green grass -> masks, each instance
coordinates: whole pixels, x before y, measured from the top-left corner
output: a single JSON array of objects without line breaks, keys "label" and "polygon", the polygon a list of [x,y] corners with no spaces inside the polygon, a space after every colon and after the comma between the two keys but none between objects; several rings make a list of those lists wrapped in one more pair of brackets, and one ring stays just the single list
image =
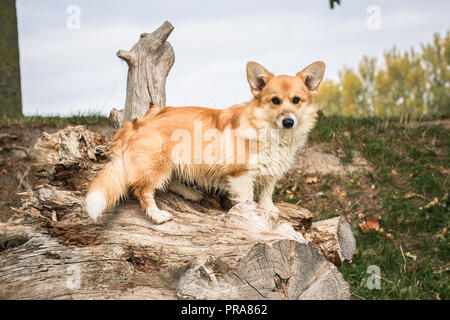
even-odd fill
[{"label": "green grass", "polygon": [[91,114],[84,114],[74,115],[66,117],[56,116],[28,116],[9,118],[4,117],[0,117],[0,127],[7,127],[16,124],[23,124],[33,126],[40,126],[57,127],[61,125],[67,124],[78,125],[84,124],[89,125],[96,124],[100,124],[108,122],[108,118],[104,116],[97,114],[93,113]]},{"label": "green grass", "polygon": [[[353,297],[367,299],[450,299],[449,282],[449,241],[448,237],[449,209],[448,192],[449,188],[450,144],[450,130],[438,125],[412,127],[397,119],[384,120],[375,118],[361,119],[338,117],[321,117],[312,134],[312,141],[329,145],[334,150],[341,148],[343,152],[342,163],[350,163],[355,151],[360,152],[374,168],[371,172],[356,172],[341,178],[332,175],[320,176],[318,186],[313,191],[302,181],[291,181],[290,184],[297,182],[299,191],[295,195],[284,193],[290,186],[285,186],[277,191],[280,199],[299,204],[317,213],[316,220],[333,217],[338,213],[349,216],[357,241],[357,252],[351,264],[343,264],[339,269],[350,284]],[[378,215],[383,232],[361,233],[358,224],[371,215]],[[381,289],[368,289],[366,285],[368,276],[367,266],[375,265],[381,268]],[[308,201],[309,193],[319,191],[324,195],[318,200]],[[331,190],[337,187],[346,191],[345,197],[339,196]],[[393,239],[387,238],[386,233],[392,233]],[[349,209],[348,202],[357,204]],[[362,213],[366,216],[358,218],[358,213]]]}]

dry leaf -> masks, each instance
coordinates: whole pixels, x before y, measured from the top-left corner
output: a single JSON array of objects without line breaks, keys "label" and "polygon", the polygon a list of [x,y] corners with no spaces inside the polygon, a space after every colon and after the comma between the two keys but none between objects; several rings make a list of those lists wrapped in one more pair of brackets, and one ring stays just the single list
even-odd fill
[{"label": "dry leaf", "polygon": [[397,175],[399,173],[394,169],[392,169],[391,172],[393,175]]},{"label": "dry leaf", "polygon": [[442,167],[440,167],[439,170],[441,174],[448,174],[449,171],[447,171],[449,170]]},{"label": "dry leaf", "polygon": [[373,215],[374,216],[370,216],[367,220],[359,224],[360,229],[362,233],[377,232],[381,231],[380,230],[379,220],[377,216]]},{"label": "dry leaf", "polygon": [[346,197],[347,195],[347,194],[346,190],[342,189],[341,189],[338,187],[332,187],[332,191],[341,197]]},{"label": "dry leaf", "polygon": [[313,184],[318,182],[318,177],[307,177],[305,180],[306,183],[309,184]]},{"label": "dry leaf", "polygon": [[405,254],[408,258],[409,257],[415,261],[417,260],[417,256],[409,252],[405,252],[407,253]]},{"label": "dry leaf", "polygon": [[438,199],[435,197],[432,201],[427,204],[424,208],[427,209],[436,205],[439,203]]},{"label": "dry leaf", "polygon": [[412,193],[408,193],[402,198],[404,199],[408,199],[414,197],[418,197],[424,199],[425,199],[425,196],[421,195],[422,194]]},{"label": "dry leaf", "polygon": [[441,240],[442,239],[444,238],[446,233],[447,233],[447,227],[444,227],[442,231],[438,236]]}]

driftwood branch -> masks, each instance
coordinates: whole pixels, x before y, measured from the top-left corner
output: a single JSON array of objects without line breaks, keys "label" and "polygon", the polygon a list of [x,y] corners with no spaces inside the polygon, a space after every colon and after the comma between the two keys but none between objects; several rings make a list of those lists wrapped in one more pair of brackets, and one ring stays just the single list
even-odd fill
[{"label": "driftwood branch", "polygon": [[142,118],[148,109],[153,106],[166,107],[166,98],[165,85],[167,76],[174,62],[175,58],[173,48],[166,40],[174,28],[167,20],[158,29],[151,33],[142,33],[139,40],[130,51],[120,50],[117,52],[117,56],[129,64],[126,98],[124,110],[113,109],[110,115],[110,119],[114,128],[117,130],[122,127],[123,121],[130,121],[136,118]]}]

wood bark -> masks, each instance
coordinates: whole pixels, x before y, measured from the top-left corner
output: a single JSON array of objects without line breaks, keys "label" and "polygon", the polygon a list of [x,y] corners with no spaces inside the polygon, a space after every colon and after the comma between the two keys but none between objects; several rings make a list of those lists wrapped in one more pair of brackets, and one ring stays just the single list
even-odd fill
[{"label": "wood bark", "polygon": [[22,116],[21,77],[20,70],[19,47],[17,19],[16,0],[4,0],[0,2],[0,19],[1,23],[0,28],[0,112],[0,117],[18,117]]},{"label": "wood bark", "polygon": [[136,118],[142,118],[148,109],[153,106],[166,107],[166,95],[165,88],[166,78],[174,62],[175,57],[173,49],[170,43],[166,41],[174,27],[166,20],[158,29],[151,33],[142,33],[139,40],[130,51],[120,50],[117,52],[117,56],[128,64],[128,76],[126,92],[126,98],[124,110],[119,110],[113,109],[110,114],[110,119],[116,131],[121,128],[124,121],[130,121]]},{"label": "wood bark", "polygon": [[[32,173],[41,183],[34,190],[23,193],[21,205],[7,224],[0,225],[0,298],[7,299],[269,299],[349,299],[349,287],[335,266],[352,257],[354,246],[344,247],[354,242],[353,233],[338,230],[351,230],[345,219],[335,218],[312,224],[313,215],[310,211],[287,203],[277,203],[281,217],[278,223],[271,225],[264,217],[264,209],[252,202],[239,204],[230,209],[227,201],[211,195],[200,203],[185,200],[175,194],[162,192],[157,195],[157,203],[160,208],[171,211],[174,219],[162,225],[154,225],[145,217],[136,200],[130,199],[106,213],[99,223],[92,222],[84,210],[84,196],[87,184],[105,164],[107,147],[105,139],[100,135],[79,126],[69,127],[52,134],[43,134],[32,150]],[[337,261],[340,252],[345,259]]]}]

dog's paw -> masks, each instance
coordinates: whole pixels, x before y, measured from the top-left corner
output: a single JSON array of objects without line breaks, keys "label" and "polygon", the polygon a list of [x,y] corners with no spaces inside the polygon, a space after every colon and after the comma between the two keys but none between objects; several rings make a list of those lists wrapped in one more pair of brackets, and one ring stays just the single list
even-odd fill
[{"label": "dog's paw", "polygon": [[279,217],[278,212],[279,214],[279,209],[272,203],[268,204],[263,205],[264,210],[265,209],[268,220],[277,221]]},{"label": "dog's paw", "polygon": [[170,212],[156,208],[149,208],[146,210],[146,214],[149,219],[155,224],[161,224],[171,220],[172,215]]}]

